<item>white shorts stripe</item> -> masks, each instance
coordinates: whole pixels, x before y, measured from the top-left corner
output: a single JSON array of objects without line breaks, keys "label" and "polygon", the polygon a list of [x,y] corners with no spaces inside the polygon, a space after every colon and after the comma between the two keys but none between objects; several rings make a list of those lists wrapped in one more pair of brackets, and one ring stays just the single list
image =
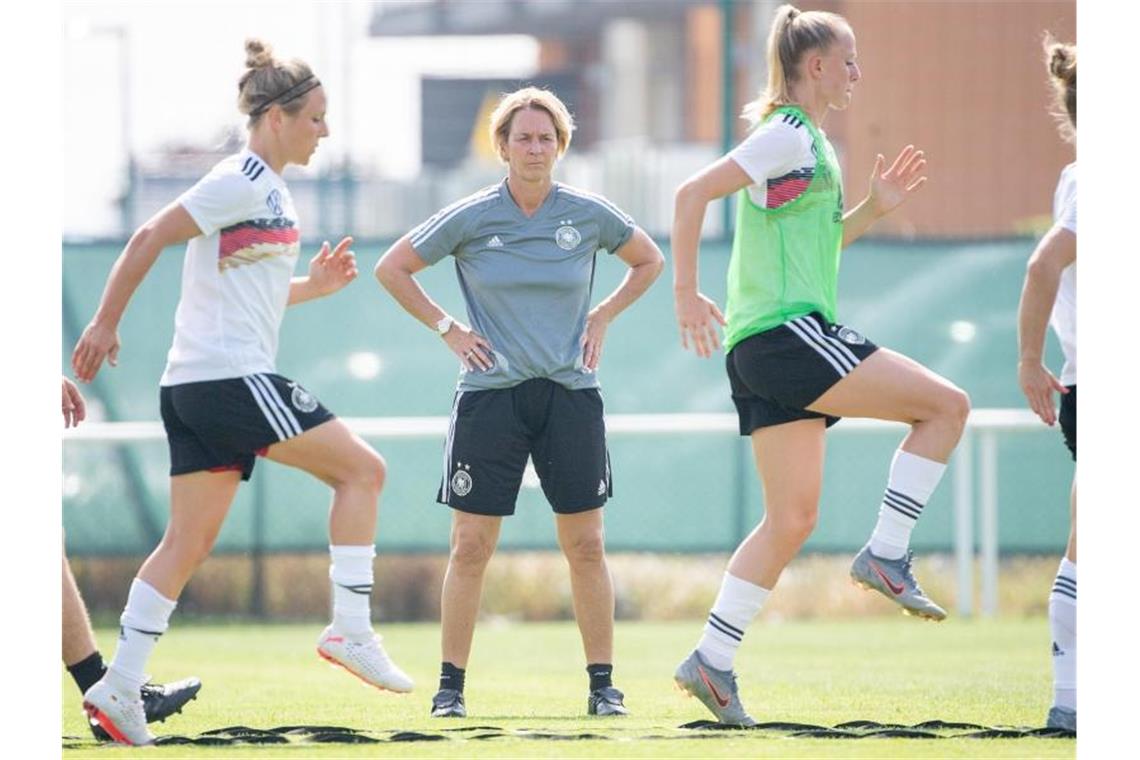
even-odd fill
[{"label": "white shorts stripe", "polygon": [[283,405],[280,398],[272,384],[271,380],[260,374],[248,376],[253,382],[269,411],[277,421],[283,433],[282,441],[301,433],[300,427],[287,409],[282,409]]},{"label": "white shorts stripe", "polygon": [[452,207],[446,208],[427,220],[417,228],[413,229],[409,236],[409,240],[413,247],[417,247],[428,239],[444,224],[462,211],[475,205],[498,197],[498,187],[494,186],[494,194],[489,190],[469,200],[460,201]]},{"label": "white shorts stripe", "polygon": [[448,502],[450,495],[450,485],[451,461],[457,415],[460,402],[464,392],[458,391],[454,402],[452,411],[449,422],[449,427],[444,450],[443,473],[443,480],[442,493],[444,502]]},{"label": "white shorts stripe", "polygon": [[290,407],[281,396],[277,388],[269,378],[263,375],[257,376],[263,381],[268,390],[270,395],[276,402],[278,408],[287,421],[286,428],[291,427],[293,431],[292,435],[300,435],[304,430]]},{"label": "white shorts stripe", "polygon": [[262,396],[260,388],[254,383],[250,376],[241,377],[250,391],[252,396],[268,422],[280,441],[285,441],[287,437],[281,427],[273,413],[270,410]]},{"label": "white shorts stripe", "polygon": [[802,339],[808,345],[833,366],[833,367],[841,377],[845,377],[849,370],[846,363],[841,356],[836,355],[828,346],[821,345],[814,333],[809,332],[799,324],[799,319],[785,323],[786,326]]},{"label": "white shorts stripe", "polygon": [[827,334],[817,322],[809,317],[805,317],[804,320],[809,328],[840,351],[852,364],[852,370],[860,361],[841,340],[836,337]]}]

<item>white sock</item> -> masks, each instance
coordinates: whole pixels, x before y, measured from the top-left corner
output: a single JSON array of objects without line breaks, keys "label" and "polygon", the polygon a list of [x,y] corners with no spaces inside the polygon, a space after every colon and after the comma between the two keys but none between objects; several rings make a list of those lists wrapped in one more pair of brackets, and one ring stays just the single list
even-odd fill
[{"label": "white sock", "polygon": [[166,598],[150,585],[139,578],[135,578],[131,585],[126,606],[120,618],[120,634],[118,646],[105,676],[109,683],[121,692],[136,694],[147,679],[145,672],[147,662],[159,638],[167,630],[169,618],[176,606],[176,601]]},{"label": "white sock", "polygon": [[1076,673],[1077,669],[1076,630],[1076,565],[1063,557],[1049,599],[1049,616],[1052,640],[1054,683],[1054,706],[1076,710]]},{"label": "white sock", "polygon": [[373,545],[353,546],[346,545],[330,546],[331,559],[330,576],[332,583],[333,611],[333,629],[351,639],[371,638],[373,631],[371,624],[370,597],[373,584],[373,559],[376,551]]},{"label": "white sock", "polygon": [[887,487],[879,513],[878,521],[870,539],[870,549],[873,554],[884,559],[898,559],[904,556],[908,548],[911,533],[923,508],[938,484],[946,468],[944,464],[906,452],[900,448],[896,452],[891,465]]},{"label": "white sock", "polygon": [[711,610],[702,636],[697,646],[697,650],[708,664],[719,670],[732,670],[734,659],[746,629],[760,610],[771,591],[736,577],[726,572],[719,593]]}]

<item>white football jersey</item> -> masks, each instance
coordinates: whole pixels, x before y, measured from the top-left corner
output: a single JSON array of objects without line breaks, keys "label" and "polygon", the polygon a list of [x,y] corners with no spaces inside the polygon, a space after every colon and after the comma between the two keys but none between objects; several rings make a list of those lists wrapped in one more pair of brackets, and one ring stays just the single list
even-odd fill
[{"label": "white football jersey", "polygon": [[[1077,269],[1075,261],[1062,271],[1058,290],[1051,316],[1051,324],[1060,341],[1065,359],[1060,378],[1061,383],[1067,386],[1077,385],[1077,331],[1076,292]],[[1077,165],[1075,161],[1063,170],[1054,196],[1054,223],[1076,234],[1077,228]]]},{"label": "white football jersey", "polygon": [[209,173],[177,200],[195,221],[202,234],[188,241],[182,273],[181,294],[175,317],[175,334],[161,382],[163,386],[274,372],[278,336],[299,251],[299,226],[293,203],[284,181],[257,155],[247,148],[217,164]]}]

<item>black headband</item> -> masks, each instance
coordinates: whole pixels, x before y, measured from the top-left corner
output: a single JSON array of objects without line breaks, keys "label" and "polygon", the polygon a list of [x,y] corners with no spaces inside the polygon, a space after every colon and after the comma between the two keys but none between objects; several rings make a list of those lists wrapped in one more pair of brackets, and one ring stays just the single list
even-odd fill
[{"label": "black headband", "polygon": [[293,100],[303,95],[322,84],[315,76],[310,75],[274,96],[269,98],[259,106],[251,111],[249,115],[253,117],[260,115],[275,103],[283,104]]}]

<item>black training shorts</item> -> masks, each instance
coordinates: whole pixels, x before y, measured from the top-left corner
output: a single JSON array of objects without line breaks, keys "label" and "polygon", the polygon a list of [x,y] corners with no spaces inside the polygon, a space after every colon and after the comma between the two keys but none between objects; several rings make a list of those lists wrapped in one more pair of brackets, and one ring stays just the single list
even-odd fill
[{"label": "black training shorts", "polygon": [[876,345],[855,330],[839,324],[831,324],[819,313],[813,312],[742,340],[733,347],[725,359],[733,401],[738,412],[740,434],[747,436],[757,429],[802,419],[825,418],[829,427],[840,418],[806,410],[809,406],[877,349]]},{"label": "black training shorts", "polygon": [[565,514],[587,511],[603,506],[613,490],[606,441],[602,398],[598,389],[569,390],[546,378],[529,379],[511,388],[460,392],[456,393],[444,456],[444,473],[436,501],[461,511],[492,516],[513,515],[528,456],[533,462],[544,493],[555,512]]},{"label": "black training shorts", "polygon": [[1064,436],[1065,443],[1072,455],[1074,462],[1077,458],[1077,386],[1075,385],[1066,386],[1069,392],[1061,395],[1061,402],[1058,420]]},{"label": "black training shorts", "polygon": [[172,476],[204,471],[239,470],[244,481],[250,479],[256,455],[263,455],[270,445],[287,440],[335,417],[316,398],[297,383],[279,375],[264,373],[229,379],[195,382],[160,387],[160,409],[169,444]]}]

